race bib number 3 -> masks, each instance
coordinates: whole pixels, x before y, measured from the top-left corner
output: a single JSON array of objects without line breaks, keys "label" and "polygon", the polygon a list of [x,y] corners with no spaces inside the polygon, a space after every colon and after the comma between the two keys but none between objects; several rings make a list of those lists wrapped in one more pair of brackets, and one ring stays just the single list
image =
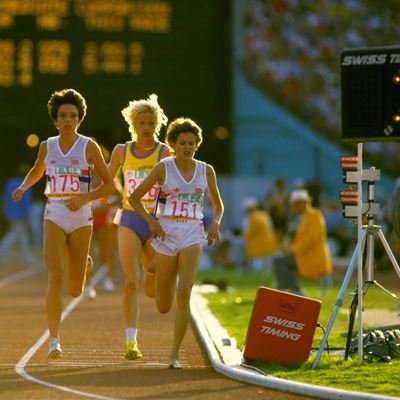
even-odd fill
[{"label": "race bib number 3", "polygon": [[[140,185],[147,175],[142,170],[138,177],[136,171],[126,171],[125,176],[125,189],[127,198],[129,198],[136,188]],[[142,202],[146,203],[150,203],[154,202],[157,196],[158,192],[158,186],[154,185],[142,198]]]}]

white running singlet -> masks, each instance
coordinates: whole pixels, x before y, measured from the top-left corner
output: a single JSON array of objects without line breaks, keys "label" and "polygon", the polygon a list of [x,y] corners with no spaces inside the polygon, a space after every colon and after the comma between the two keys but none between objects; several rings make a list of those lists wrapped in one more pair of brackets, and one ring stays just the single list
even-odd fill
[{"label": "white running singlet", "polygon": [[206,164],[200,160],[195,160],[195,170],[192,178],[189,182],[184,179],[177,167],[175,161],[175,157],[171,156],[161,160],[165,167],[165,180],[163,185],[161,185],[161,191],[156,214],[158,218],[169,218],[195,220],[203,220],[203,203],[205,192],[207,187]]},{"label": "white running singlet", "polygon": [[49,198],[68,198],[74,196],[78,196],[89,192],[91,179],[91,170],[86,158],[86,148],[89,138],[79,135],[77,139],[69,151],[65,155],[61,150],[59,143],[59,136],[47,138],[47,154],[45,158],[46,171],[47,179],[45,191],[45,195]]}]

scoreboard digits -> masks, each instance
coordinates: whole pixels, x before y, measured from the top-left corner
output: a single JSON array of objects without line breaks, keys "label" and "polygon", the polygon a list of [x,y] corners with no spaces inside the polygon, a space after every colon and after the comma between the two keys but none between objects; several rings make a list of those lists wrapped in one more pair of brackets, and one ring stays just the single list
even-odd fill
[{"label": "scoreboard digits", "polygon": [[[79,52],[74,57],[79,59],[81,72],[88,75],[100,73],[107,74],[131,74],[139,77],[143,72],[143,58],[145,54],[145,43],[137,40],[87,40],[79,47],[71,40],[58,38],[58,36],[71,37],[78,26],[87,34],[99,35],[107,33],[111,35],[126,32],[128,37],[131,32],[143,32],[161,35],[171,32],[171,23],[173,8],[170,0],[140,0],[136,1],[124,0],[116,1],[108,0],[46,0],[42,1],[32,0],[0,0],[0,31],[3,35],[19,29],[27,35],[18,39],[0,38],[0,87],[8,87],[18,86],[31,87],[37,75],[67,75],[70,70],[70,65],[73,60],[74,52]],[[34,41],[30,37],[32,32],[23,29],[23,24],[29,18],[38,40]]]}]

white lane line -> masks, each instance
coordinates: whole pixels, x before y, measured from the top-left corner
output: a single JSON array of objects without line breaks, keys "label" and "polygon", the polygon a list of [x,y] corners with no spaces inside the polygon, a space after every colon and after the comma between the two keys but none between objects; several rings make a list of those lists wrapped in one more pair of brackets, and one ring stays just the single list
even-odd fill
[{"label": "white lane line", "polygon": [[[53,384],[35,377],[29,374],[25,371],[25,367],[29,361],[38,350],[49,338],[49,332],[47,329],[38,340],[18,362],[15,367],[15,371],[23,378],[29,381],[45,386],[69,393],[85,397],[101,400],[119,400],[115,398],[89,393],[77,390],[64,386]],[[65,319],[80,302],[86,298],[86,292],[96,285],[107,274],[107,267],[101,267],[96,273],[91,280],[90,284],[82,295],[77,298],[75,298],[70,302],[62,313],[61,322]]]},{"label": "white lane line", "polygon": [[12,283],[26,278],[44,269],[42,267],[34,266],[30,266],[32,267],[25,268],[25,269],[14,274],[8,276],[0,280],[0,288],[7,286],[7,285]]}]

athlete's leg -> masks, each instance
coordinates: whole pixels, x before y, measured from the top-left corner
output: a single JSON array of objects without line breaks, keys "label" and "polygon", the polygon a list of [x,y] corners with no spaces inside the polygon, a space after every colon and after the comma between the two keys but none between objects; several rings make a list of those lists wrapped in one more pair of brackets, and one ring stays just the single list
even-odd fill
[{"label": "athlete's leg", "polygon": [[112,224],[109,228],[110,234],[110,256],[109,265],[108,276],[113,277],[115,273],[116,265],[118,262],[117,257],[118,259],[118,227]]},{"label": "athlete's leg", "polygon": [[137,328],[138,324],[139,310],[139,300],[140,278],[141,260],[142,244],[140,238],[130,229],[123,226],[118,226],[118,242],[120,261],[125,280],[123,302],[123,308],[125,327],[128,328],[132,327]]},{"label": "athlete's leg", "polygon": [[59,339],[59,331],[58,333],[62,311],[62,296],[63,280],[64,260],[66,236],[63,230],[53,222],[48,220],[44,220],[43,241],[43,253],[44,259],[48,272],[47,308],[47,317],[50,337]]},{"label": "athlete's leg", "polygon": [[201,257],[202,251],[201,244],[195,244],[181,250],[178,256],[178,282],[176,294],[177,306],[174,327],[174,333],[173,342],[170,355],[170,363],[172,367],[179,367],[179,365],[174,366],[174,362],[178,359],[179,349],[186,332],[190,314],[190,302],[191,292],[196,276]]},{"label": "athlete's leg", "polygon": [[108,265],[110,259],[111,247],[110,227],[107,224],[96,230],[97,240],[97,253],[100,265]]},{"label": "athlete's leg", "polygon": [[116,257],[119,257],[116,253],[118,248],[117,233],[117,228],[110,223],[108,226],[108,243],[109,249],[108,260],[106,264],[107,266],[107,274],[103,282],[103,289],[107,291],[113,291],[115,288],[114,277],[116,261]]},{"label": "athlete's leg", "polygon": [[144,290],[146,295],[150,298],[155,298],[155,266],[154,261],[155,251],[151,244],[152,238],[149,238],[144,244],[142,254],[142,260],[144,272]]},{"label": "athlete's leg", "polygon": [[73,297],[77,297],[80,296],[84,288],[86,277],[86,272],[88,264],[88,259],[91,236],[92,236],[92,227],[88,225],[79,228],[70,233],[67,238],[66,245],[66,255],[67,277],[67,285],[69,294]]},{"label": "athlete's leg", "polygon": [[137,345],[137,333],[139,313],[139,299],[140,283],[141,261],[142,243],[139,237],[129,228],[122,226],[118,226],[118,243],[121,267],[125,277],[123,300],[123,311],[125,326],[126,341],[125,358],[132,360],[143,357]]},{"label": "athlete's leg", "polygon": [[178,256],[168,256],[157,252],[154,258],[155,268],[155,297],[157,308],[160,313],[167,313],[170,309],[175,299],[176,287],[176,283],[178,271]]},{"label": "athlete's leg", "polygon": [[103,282],[103,288],[107,291],[112,291],[114,288],[114,284],[112,278],[114,268],[114,264],[112,259],[113,255],[112,245],[111,228],[110,224],[107,222],[95,231],[96,235],[96,246],[99,264],[103,267],[107,267],[107,274]]}]

